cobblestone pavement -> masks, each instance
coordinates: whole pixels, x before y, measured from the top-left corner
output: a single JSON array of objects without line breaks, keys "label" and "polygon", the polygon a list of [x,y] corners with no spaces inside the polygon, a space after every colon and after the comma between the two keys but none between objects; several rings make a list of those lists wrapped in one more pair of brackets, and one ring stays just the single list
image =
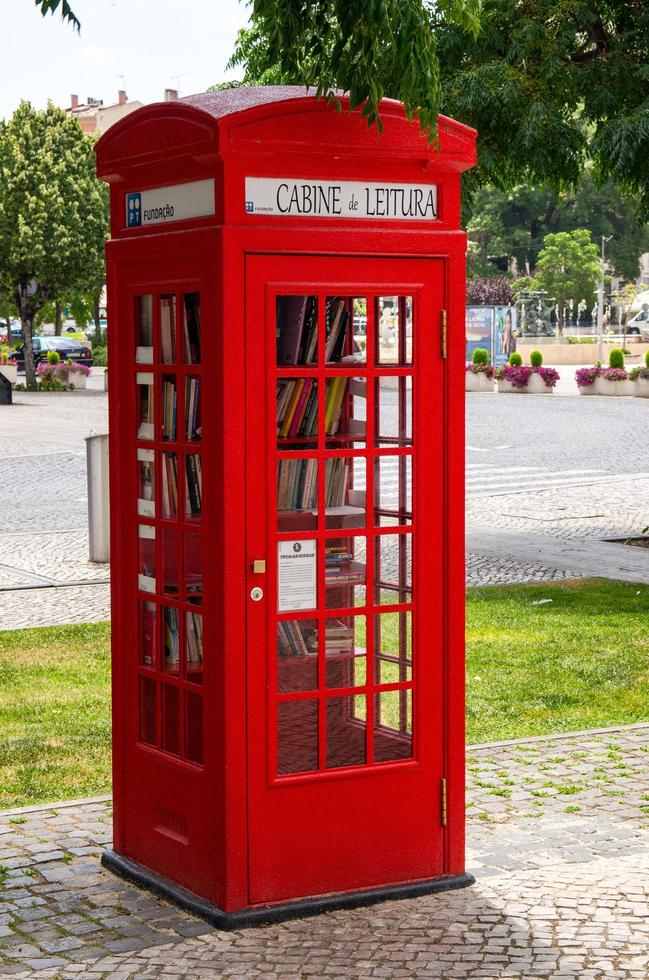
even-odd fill
[{"label": "cobblestone pavement", "polygon": [[469,751],[468,864],[478,881],[469,889],[224,934],[100,869],[99,854],[110,839],[110,802],[101,800],[0,814],[0,857],[4,879],[0,888],[0,977],[27,980],[82,977],[109,980],[158,977],[167,978],[265,977],[269,980],[325,976],[359,978],[546,978],[647,980],[649,965],[649,724],[601,733],[584,733],[473,748]]}]

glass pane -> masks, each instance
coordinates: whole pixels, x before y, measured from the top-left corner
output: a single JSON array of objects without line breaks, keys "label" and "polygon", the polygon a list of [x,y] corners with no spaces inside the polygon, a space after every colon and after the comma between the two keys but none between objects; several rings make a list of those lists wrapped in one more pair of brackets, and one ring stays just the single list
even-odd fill
[{"label": "glass pane", "polygon": [[375,524],[382,527],[412,524],[412,456],[378,456],[375,462]]},{"label": "glass pane", "polygon": [[184,354],[186,363],[195,364],[201,364],[201,324],[200,295],[197,291],[184,295]]},{"label": "glass pane", "polygon": [[374,539],[375,551],[374,562],[375,600],[380,604],[399,604],[412,602],[412,534],[406,533],[382,535]]},{"label": "glass pane", "polygon": [[184,535],[184,560],[185,588],[188,597],[201,595],[203,591],[202,582],[203,552],[201,535],[188,533]]},{"label": "glass pane", "polygon": [[176,361],[176,308],[174,295],[164,295],[160,297],[160,358],[163,363],[172,364]]},{"label": "glass pane", "polygon": [[318,501],[318,487],[317,480],[318,462],[314,459],[293,459],[281,458],[277,464],[277,496],[278,530],[286,531],[315,529],[317,523]]},{"label": "glass pane", "polygon": [[156,682],[152,679],[144,677],[139,677],[139,737],[142,742],[155,746],[157,742],[156,701]]},{"label": "glass pane", "polygon": [[278,753],[277,770],[280,775],[318,770],[318,703],[315,699],[278,703]]},{"label": "glass pane", "polygon": [[155,668],[157,651],[157,615],[156,604],[149,602],[140,602],[139,607],[139,662],[141,666]]},{"label": "glass pane", "polygon": [[325,604],[327,608],[347,608],[366,604],[366,539],[362,537],[328,538],[325,543],[325,581],[326,589]]},{"label": "glass pane", "polygon": [[326,444],[328,448],[342,447],[351,443],[362,447],[366,439],[366,382],[361,378],[338,377],[327,379],[326,386],[325,409],[325,430],[328,437]]},{"label": "glass pane", "polygon": [[192,692],[185,692],[185,703],[186,757],[189,761],[199,764],[203,763],[203,696]]},{"label": "glass pane", "polygon": [[315,540],[278,541],[278,612],[286,612],[315,609],[317,605],[317,545]]},{"label": "glass pane", "polygon": [[326,340],[325,357],[326,363],[344,366],[364,365],[366,361],[366,345],[367,303],[365,298],[339,297],[328,297],[326,303]]},{"label": "glass pane", "polygon": [[277,686],[279,692],[307,691],[316,689],[318,685],[318,635],[317,620],[285,620],[277,622]]},{"label": "glass pane", "polygon": [[174,596],[178,594],[179,584],[178,539],[178,535],[176,531],[163,527],[161,531],[162,539],[162,590],[165,594]]},{"label": "glass pane", "polygon": [[142,591],[154,593],[156,589],[156,532],[154,527],[149,525],[138,525],[138,588]]},{"label": "glass pane", "polygon": [[185,519],[200,520],[202,516],[202,459],[199,454],[193,453],[185,457],[186,482],[185,493]]},{"label": "glass pane", "polygon": [[135,297],[135,323],[136,363],[150,364],[154,361],[153,350],[152,305],[152,295],[140,295]]},{"label": "glass pane", "polygon": [[276,338],[277,366],[316,364],[318,356],[318,319],[317,300],[316,296],[292,295],[283,295],[276,298]]},{"label": "glass pane", "polygon": [[162,439],[170,441],[175,441],[177,428],[177,388],[175,375],[165,375],[162,379]]},{"label": "glass pane", "polygon": [[412,624],[410,611],[402,611],[375,615],[375,635],[374,639],[375,661],[375,683],[380,684],[390,684],[408,682],[412,680]]},{"label": "glass pane", "polygon": [[339,529],[365,527],[366,522],[366,479],[365,474],[366,462],[364,457],[336,457],[326,460],[325,469],[325,527],[331,529]]},{"label": "glass pane", "polygon": [[176,453],[163,453],[161,460],[161,480],[162,492],[161,496],[162,504],[162,517],[168,519],[175,519],[177,516],[178,494],[178,458]]},{"label": "glass pane", "polygon": [[366,763],[366,724],[360,720],[364,711],[365,695],[348,696],[328,698],[326,704],[326,768],[334,768],[346,766],[362,765]]},{"label": "glass pane", "polygon": [[346,617],[330,617],[325,620],[325,630],[326,684],[327,688],[340,688],[362,686],[366,683],[366,651],[365,647],[366,629],[365,616],[348,616]]},{"label": "glass pane", "polygon": [[201,685],[203,681],[203,618],[201,613],[188,611],[185,615],[185,675],[187,680]]},{"label": "glass pane", "polygon": [[136,377],[137,389],[138,421],[137,438],[143,440],[152,440],[155,434],[154,425],[154,375],[149,373],[137,373]]},{"label": "glass pane", "polygon": [[161,748],[178,756],[180,750],[179,739],[180,734],[179,725],[179,713],[180,701],[178,688],[168,684],[162,684],[162,719]]},{"label": "glass pane", "polygon": [[412,446],[412,377],[381,376],[375,379],[375,445],[384,447],[395,446]]},{"label": "glass pane", "polygon": [[376,762],[394,761],[413,757],[413,748],[411,700],[411,690],[381,691],[375,698],[375,722],[374,753]]},{"label": "glass pane", "polygon": [[137,453],[138,487],[137,511],[140,516],[155,518],[155,477],[154,454],[153,450],[138,448]]},{"label": "glass pane", "polygon": [[[364,299],[358,300],[348,297],[328,297],[326,303],[326,335],[325,360],[327,364],[335,364],[340,366],[364,364],[366,359],[366,343],[360,344],[357,339],[355,332],[356,323],[363,317],[366,327],[366,303]],[[364,315],[356,312],[363,309]]]},{"label": "glass pane", "polygon": [[197,441],[201,439],[202,433],[201,410],[201,385],[200,378],[196,377],[187,377],[185,384],[185,434],[187,442]]},{"label": "glass pane", "polygon": [[412,364],[413,324],[413,304],[412,297],[402,297],[392,296],[377,298],[375,312],[376,320],[376,341],[377,363],[386,366],[407,366]]},{"label": "glass pane", "polygon": [[282,449],[310,449],[317,448],[318,415],[318,399],[317,380],[310,378],[282,378],[277,380],[276,399],[276,411],[278,446]]},{"label": "glass pane", "polygon": [[167,607],[163,607],[164,641],[164,655],[162,667],[164,672],[178,675],[179,671],[179,614],[177,608]]}]

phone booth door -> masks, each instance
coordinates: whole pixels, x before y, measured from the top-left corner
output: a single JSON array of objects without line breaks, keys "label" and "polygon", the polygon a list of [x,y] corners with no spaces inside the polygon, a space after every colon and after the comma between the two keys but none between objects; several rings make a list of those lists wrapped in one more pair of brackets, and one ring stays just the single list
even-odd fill
[{"label": "phone booth door", "polygon": [[260,903],[435,877],[444,872],[440,798],[443,758],[443,374],[438,328],[443,300],[443,260],[250,255],[246,265],[248,591],[249,902]]}]

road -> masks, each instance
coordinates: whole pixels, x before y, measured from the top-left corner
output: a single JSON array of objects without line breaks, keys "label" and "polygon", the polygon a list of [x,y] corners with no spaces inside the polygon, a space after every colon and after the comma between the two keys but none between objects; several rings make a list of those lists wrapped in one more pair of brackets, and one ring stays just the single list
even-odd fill
[{"label": "road", "polygon": [[[586,538],[597,540],[639,533],[649,520],[649,453],[646,436],[649,404],[642,399],[488,394],[467,397],[467,520],[468,540],[467,583],[471,585],[554,579],[587,573],[583,565],[570,567],[570,550],[556,543]],[[87,510],[84,436],[107,429],[107,398],[102,392],[34,393],[16,393],[14,406],[0,409],[0,474],[5,516],[0,533],[0,626],[6,628],[59,620],[62,615],[76,622],[108,616],[108,568],[87,561]]]}]

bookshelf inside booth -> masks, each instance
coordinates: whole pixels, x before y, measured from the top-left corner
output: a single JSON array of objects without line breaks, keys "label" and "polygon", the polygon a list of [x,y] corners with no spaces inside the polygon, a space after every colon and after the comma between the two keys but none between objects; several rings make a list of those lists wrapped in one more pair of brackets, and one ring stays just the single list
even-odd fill
[{"label": "bookshelf inside booth", "polygon": [[201,300],[198,290],[166,290],[132,296],[135,357],[136,415],[134,428],[137,496],[136,505],[138,547],[137,551],[136,594],[138,629],[137,670],[138,698],[138,739],[144,746],[199,766],[203,764],[203,495],[201,379]]},{"label": "bookshelf inside booth", "polygon": [[[412,620],[413,308],[412,297],[305,294],[276,296],[276,501],[278,542],[309,541],[309,533],[317,532],[317,588],[311,609],[293,613],[278,601],[276,674],[278,743],[277,776],[408,759],[413,751],[412,705],[413,677]],[[316,733],[326,728],[325,749]]]}]

